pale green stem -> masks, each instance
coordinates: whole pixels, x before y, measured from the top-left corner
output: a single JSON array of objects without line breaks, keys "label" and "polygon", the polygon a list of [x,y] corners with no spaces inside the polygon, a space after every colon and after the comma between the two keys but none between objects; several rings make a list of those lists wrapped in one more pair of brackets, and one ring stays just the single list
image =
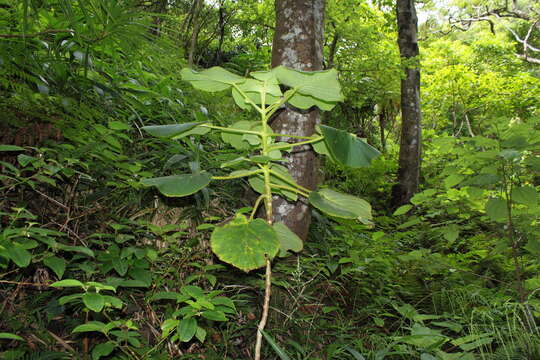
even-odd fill
[{"label": "pale green stem", "polygon": [[288,96],[284,96],[279,103],[273,105],[267,115],[267,119],[268,119],[284,104],[297,92],[298,88],[295,88],[286,95]]},{"label": "pale green stem", "polygon": [[[269,304],[271,292],[271,263],[268,257],[266,259],[265,284],[265,291],[263,308],[261,318],[257,329],[255,349],[254,360],[261,360],[262,334],[267,322],[269,310]],[[265,164],[260,168],[263,170],[264,178],[264,203],[266,212],[267,222],[271,226],[273,221],[272,204],[272,190],[270,184],[270,164]],[[268,147],[268,135],[273,131],[268,131],[269,127],[267,123],[269,117],[266,113],[265,95],[264,91],[261,95],[261,104],[262,108],[260,112],[261,113],[262,137],[261,135],[262,153],[263,156],[268,156],[269,152]]]},{"label": "pale green stem", "polygon": [[312,191],[298,184],[283,176],[277,172],[270,169],[270,171],[273,175],[291,185],[307,193],[309,193]]},{"label": "pale green stem", "polygon": [[249,220],[252,221],[259,207],[262,200],[265,199],[265,195],[263,194],[258,197],[254,205],[252,212],[251,212]]},{"label": "pale green stem", "polygon": [[292,191],[301,195],[307,198],[309,197],[309,193],[303,191],[299,189],[295,188],[291,186],[284,185],[280,185],[271,183],[272,184],[270,184],[272,188],[276,188],[286,190]]},{"label": "pale green stem", "polygon": [[279,145],[270,147],[269,151],[292,148],[298,146],[314,143],[324,139],[324,137],[320,136],[308,140],[294,143]]},{"label": "pale green stem", "polygon": [[247,103],[251,104],[258,112],[264,115],[263,110],[264,112],[264,103],[260,104],[263,108],[260,107],[251,100],[236,84],[233,84],[233,87],[243,96]]},{"label": "pale green stem", "polygon": [[286,134],[282,134],[273,133],[268,135],[268,136],[275,137],[285,137],[289,138],[306,139],[314,139],[318,137],[319,136],[302,136]]},{"label": "pale green stem", "polygon": [[242,129],[237,129],[224,127],[212,125],[204,124],[200,125],[199,126],[222,131],[227,132],[243,134],[254,134],[252,135],[262,136],[262,133],[257,131],[246,130]]},{"label": "pale green stem", "polygon": [[262,169],[258,169],[251,172],[244,173],[236,175],[230,176],[212,176],[211,179],[214,180],[228,180],[235,179],[239,178],[246,177],[258,174],[263,173],[263,171]]}]

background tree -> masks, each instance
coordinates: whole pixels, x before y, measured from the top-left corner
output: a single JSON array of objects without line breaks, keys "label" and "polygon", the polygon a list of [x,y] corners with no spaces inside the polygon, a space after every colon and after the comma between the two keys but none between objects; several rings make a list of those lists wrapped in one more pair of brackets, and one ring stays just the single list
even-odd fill
[{"label": "background tree", "polygon": [[405,74],[401,81],[401,103],[402,125],[399,160],[398,182],[393,190],[393,204],[400,205],[407,203],[418,190],[420,178],[421,148],[421,120],[420,97],[420,80],[418,35],[418,20],[414,0],[398,0],[396,5],[398,30],[398,42]]}]

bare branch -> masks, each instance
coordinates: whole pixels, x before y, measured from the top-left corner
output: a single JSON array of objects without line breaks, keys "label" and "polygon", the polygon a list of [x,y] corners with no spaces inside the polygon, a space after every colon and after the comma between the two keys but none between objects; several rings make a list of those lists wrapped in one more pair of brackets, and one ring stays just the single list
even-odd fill
[{"label": "bare branch", "polygon": [[527,62],[534,64],[539,64],[540,66],[540,59],[536,58],[532,58],[521,54],[516,54],[517,57]]}]

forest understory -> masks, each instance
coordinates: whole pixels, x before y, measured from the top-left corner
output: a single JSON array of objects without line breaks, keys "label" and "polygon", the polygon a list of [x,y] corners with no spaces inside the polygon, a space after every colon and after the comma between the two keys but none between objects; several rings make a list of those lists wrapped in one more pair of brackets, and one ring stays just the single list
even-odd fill
[{"label": "forest understory", "polygon": [[0,0],[0,360],[119,359],[442,360],[540,360],[540,50],[539,1],[285,0],[152,0]]}]

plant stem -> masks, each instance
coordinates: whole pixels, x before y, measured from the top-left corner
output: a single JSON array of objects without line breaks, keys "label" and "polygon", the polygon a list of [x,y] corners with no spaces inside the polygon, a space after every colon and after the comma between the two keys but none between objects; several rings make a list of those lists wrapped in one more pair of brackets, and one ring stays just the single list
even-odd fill
[{"label": "plant stem", "polygon": [[270,147],[270,151],[283,149],[292,148],[298,146],[314,143],[324,139],[324,137],[320,136],[308,140],[294,143],[274,146]]},{"label": "plant stem", "polygon": [[251,134],[259,136],[262,136],[261,132],[248,130],[223,127],[214,125],[205,124],[201,124],[200,127],[206,127],[212,129],[219,130],[225,132],[235,133],[242,134]]},{"label": "plant stem", "polygon": [[250,172],[247,172],[236,175],[228,176],[212,176],[211,179],[214,180],[227,180],[240,178],[255,175],[263,172],[263,170],[262,169],[258,169]]},{"label": "plant stem", "polygon": [[269,136],[274,137],[284,137],[302,139],[314,139],[317,137],[313,136],[301,136],[289,134],[283,134],[271,133],[273,134],[269,134]]},{"label": "plant stem", "polygon": [[272,182],[271,187],[271,188],[275,188],[287,190],[295,192],[307,198],[309,197],[309,193],[303,191],[297,188],[291,186],[274,184]]},{"label": "plant stem", "polygon": [[[265,288],[264,300],[261,318],[257,329],[254,360],[261,360],[262,332],[266,325],[268,317],[270,297],[271,295],[271,264],[270,259],[266,255]],[[264,178],[264,203],[266,212],[267,222],[271,226],[273,221],[272,202],[272,192],[270,178],[271,169],[269,164],[266,164],[260,168],[263,170]],[[267,157],[269,153],[268,136],[273,132],[267,123],[268,119],[265,100],[266,92],[261,92],[261,115],[262,135],[261,137],[262,155]]]},{"label": "plant stem", "polygon": [[250,221],[253,220],[254,217],[256,213],[261,201],[265,198],[265,197],[264,193],[263,195],[259,196],[256,201],[255,203],[249,219]]},{"label": "plant stem", "polygon": [[265,294],[263,306],[263,310],[260,322],[258,328],[256,339],[255,354],[255,360],[260,360],[261,353],[262,339],[262,331],[265,327],[267,322],[269,309],[270,300],[271,292],[271,266],[270,259],[266,258],[265,286]]},{"label": "plant stem", "polygon": [[291,185],[309,194],[312,191],[298,184],[283,176],[277,172],[270,169],[271,174],[282,180]]}]

